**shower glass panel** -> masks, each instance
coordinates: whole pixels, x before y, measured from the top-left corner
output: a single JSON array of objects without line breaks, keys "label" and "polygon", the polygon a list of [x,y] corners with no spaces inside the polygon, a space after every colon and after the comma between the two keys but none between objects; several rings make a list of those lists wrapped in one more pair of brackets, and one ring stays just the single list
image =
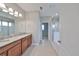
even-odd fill
[{"label": "shower glass panel", "polygon": [[53,41],[58,44],[59,44],[60,39],[59,36],[60,32],[59,31],[59,16],[57,15],[58,16],[54,16],[52,20],[52,41]]}]

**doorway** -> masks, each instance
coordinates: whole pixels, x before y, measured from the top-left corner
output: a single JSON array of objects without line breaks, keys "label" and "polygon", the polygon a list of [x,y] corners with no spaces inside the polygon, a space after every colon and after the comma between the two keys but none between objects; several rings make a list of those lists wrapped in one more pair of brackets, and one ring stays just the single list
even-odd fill
[{"label": "doorway", "polygon": [[48,38],[48,23],[42,23],[42,38],[43,40],[47,40]]}]

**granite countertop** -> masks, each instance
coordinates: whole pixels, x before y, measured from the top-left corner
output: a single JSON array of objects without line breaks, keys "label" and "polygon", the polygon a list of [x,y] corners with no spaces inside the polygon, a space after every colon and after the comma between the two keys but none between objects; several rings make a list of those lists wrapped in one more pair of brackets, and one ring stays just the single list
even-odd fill
[{"label": "granite countertop", "polygon": [[20,39],[25,37],[26,36],[27,36],[31,34],[21,34],[23,35],[18,35],[5,39],[3,40],[5,41],[0,41],[0,47],[2,47],[15,41],[20,40]]}]

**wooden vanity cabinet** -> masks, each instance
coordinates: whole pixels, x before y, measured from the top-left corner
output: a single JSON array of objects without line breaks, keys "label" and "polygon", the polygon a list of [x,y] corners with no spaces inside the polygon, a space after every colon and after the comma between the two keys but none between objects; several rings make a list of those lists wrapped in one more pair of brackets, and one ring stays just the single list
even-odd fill
[{"label": "wooden vanity cabinet", "polygon": [[26,49],[27,51],[27,48],[31,45],[32,41],[32,35],[27,35],[29,36],[25,36],[25,37],[13,42],[6,45],[2,47],[0,47],[0,56],[17,56],[22,55],[22,54]]},{"label": "wooden vanity cabinet", "polygon": [[32,42],[32,35],[29,35],[28,38],[28,46],[30,46]]},{"label": "wooden vanity cabinet", "polygon": [[32,35],[28,35],[30,36],[26,36],[26,37],[22,39],[22,54],[26,49],[27,51],[27,48],[31,45],[32,41]]},{"label": "wooden vanity cabinet", "polygon": [[7,56],[7,51],[6,51],[2,53],[1,52],[0,56]]},{"label": "wooden vanity cabinet", "polygon": [[3,47],[1,48],[0,49],[0,56],[7,56],[7,52],[5,48]]},{"label": "wooden vanity cabinet", "polygon": [[21,55],[21,41],[22,40],[18,41],[16,45],[12,47],[8,50],[8,56],[17,56]]},{"label": "wooden vanity cabinet", "polygon": [[22,53],[27,49],[28,45],[28,39],[26,37],[22,39]]},{"label": "wooden vanity cabinet", "polygon": [[32,35],[30,35],[30,46],[32,43]]},{"label": "wooden vanity cabinet", "polygon": [[21,43],[21,40],[17,41],[16,41],[6,45],[0,48],[0,56],[7,56],[11,54],[8,54],[8,51],[13,48],[18,44]]}]

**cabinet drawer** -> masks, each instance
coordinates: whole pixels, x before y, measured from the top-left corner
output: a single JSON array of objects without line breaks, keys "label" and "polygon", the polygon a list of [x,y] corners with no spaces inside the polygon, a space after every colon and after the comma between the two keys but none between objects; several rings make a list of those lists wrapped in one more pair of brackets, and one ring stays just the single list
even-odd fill
[{"label": "cabinet drawer", "polygon": [[10,49],[8,51],[8,56],[17,56],[21,55],[21,43],[18,44]]}]

